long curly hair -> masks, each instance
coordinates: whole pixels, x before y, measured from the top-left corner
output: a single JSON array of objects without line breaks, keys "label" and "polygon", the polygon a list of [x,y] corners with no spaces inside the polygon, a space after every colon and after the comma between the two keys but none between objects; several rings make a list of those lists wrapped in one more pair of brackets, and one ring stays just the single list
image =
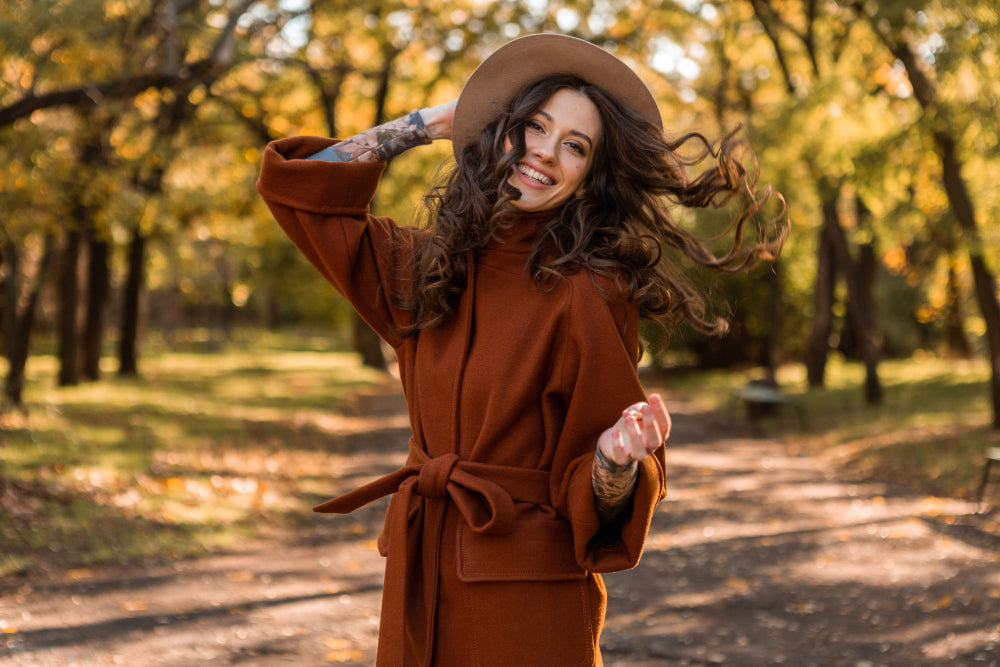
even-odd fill
[{"label": "long curly hair", "polygon": [[[682,274],[676,262],[663,253],[670,248],[700,265],[731,274],[776,257],[789,231],[782,199],[768,188],[758,193],[755,174],[737,158],[742,145],[733,132],[714,145],[696,131],[668,141],[662,131],[597,87],[570,76],[550,76],[529,85],[514,99],[509,110],[488,126],[475,144],[465,147],[448,179],[425,196],[432,233],[416,247],[412,262],[412,291],[401,305],[412,312],[410,333],[442,324],[453,316],[457,301],[466,286],[469,253],[484,247],[497,232],[515,223],[518,214],[511,202],[521,195],[508,181],[515,164],[525,155],[525,125],[559,89],[570,89],[583,94],[597,106],[603,128],[581,196],[571,198],[541,227],[530,252],[528,266],[533,281],[543,290],[570,273],[585,270],[611,279],[618,292],[605,298],[624,298],[638,304],[640,315],[660,322],[668,332],[685,319],[702,332],[721,333],[727,328],[725,320],[706,316],[705,299]],[[673,206],[722,208],[736,199],[738,203],[726,229],[711,238],[701,239],[676,224],[669,210]],[[771,197],[778,198],[780,211],[763,220],[762,208]],[[715,164],[691,179],[688,169],[711,157]],[[708,245],[730,236],[726,251],[716,255]],[[691,141],[697,145],[694,155],[682,156],[680,150]],[[745,243],[748,227],[755,232],[755,240]]]}]

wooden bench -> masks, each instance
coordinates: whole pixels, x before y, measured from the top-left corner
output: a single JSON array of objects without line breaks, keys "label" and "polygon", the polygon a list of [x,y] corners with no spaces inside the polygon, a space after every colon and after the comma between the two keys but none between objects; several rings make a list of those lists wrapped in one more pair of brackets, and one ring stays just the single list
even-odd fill
[{"label": "wooden bench", "polygon": [[782,412],[789,408],[793,409],[800,423],[804,420],[799,406],[777,386],[768,380],[753,380],[735,390],[732,395],[744,406],[747,420],[756,427],[763,418],[779,417]]},{"label": "wooden bench", "polygon": [[990,482],[990,475],[992,467],[994,463],[1000,463],[1000,448],[994,447],[986,450],[985,455],[985,463],[981,482],[978,491],[978,503],[981,509],[985,493]]}]

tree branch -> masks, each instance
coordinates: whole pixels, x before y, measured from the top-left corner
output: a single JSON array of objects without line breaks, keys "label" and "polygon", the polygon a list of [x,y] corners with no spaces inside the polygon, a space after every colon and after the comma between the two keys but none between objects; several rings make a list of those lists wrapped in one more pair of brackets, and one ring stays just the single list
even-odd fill
[{"label": "tree branch", "polygon": [[21,118],[29,116],[35,111],[60,106],[71,106],[76,107],[133,97],[149,88],[172,88],[195,82],[204,82],[214,78],[231,65],[235,51],[235,28],[239,19],[253,4],[254,0],[243,0],[229,15],[226,26],[214,45],[209,57],[184,65],[177,72],[147,72],[102,83],[86,84],[41,95],[29,94],[13,104],[0,108],[0,129],[6,128]]},{"label": "tree branch", "polygon": [[774,30],[765,14],[770,12],[770,8],[766,3],[759,0],[750,0],[750,3],[766,35],[771,42],[774,48],[777,61],[782,72],[786,85],[786,89],[788,93],[794,95],[797,91],[797,87],[793,79],[777,34]]}]

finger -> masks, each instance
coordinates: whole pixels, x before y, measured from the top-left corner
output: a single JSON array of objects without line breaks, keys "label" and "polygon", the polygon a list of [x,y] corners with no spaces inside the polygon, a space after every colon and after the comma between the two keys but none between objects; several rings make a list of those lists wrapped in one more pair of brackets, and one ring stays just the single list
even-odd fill
[{"label": "finger", "polygon": [[626,419],[628,442],[630,458],[637,460],[641,460],[645,458],[647,453],[643,428],[640,422],[640,417],[636,414],[630,414]]},{"label": "finger", "polygon": [[641,421],[642,431],[642,444],[644,449],[648,452],[657,449],[662,443],[663,439],[662,434],[652,408],[648,403],[642,407],[642,417]]},{"label": "finger", "polygon": [[629,458],[629,451],[626,445],[626,441],[622,431],[616,428],[612,432],[612,439],[614,454],[612,460],[621,465],[628,462]]},{"label": "finger", "polygon": [[641,409],[645,402],[637,402],[625,408],[622,412],[622,416],[625,417],[632,413],[638,413]]},{"label": "finger", "polygon": [[658,424],[664,441],[669,437],[672,427],[672,420],[667,409],[664,401],[659,394],[654,394],[650,396],[650,404]]}]

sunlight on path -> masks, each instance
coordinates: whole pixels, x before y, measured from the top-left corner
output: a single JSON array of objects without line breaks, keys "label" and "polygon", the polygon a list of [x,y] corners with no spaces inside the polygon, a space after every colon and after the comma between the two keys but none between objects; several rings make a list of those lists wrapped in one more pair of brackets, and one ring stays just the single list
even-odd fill
[{"label": "sunlight on path", "polygon": [[[781,441],[733,437],[732,427],[681,402],[674,402],[675,427],[668,452],[668,497],[655,516],[646,552],[637,569],[607,576],[609,612],[602,644],[608,667],[691,665],[872,665],[997,664],[1000,648],[1000,546],[996,537],[967,525],[976,507],[959,500],[892,495],[881,487],[837,478],[817,459],[789,454]],[[211,663],[258,665],[371,665],[374,661],[383,564],[373,544],[385,510],[382,502],[347,517],[319,516],[294,540],[247,545],[236,553],[139,571],[75,570],[42,582],[3,583],[0,608],[0,662],[15,667],[124,664],[157,667]],[[339,476],[330,480],[331,494],[402,463],[405,447],[399,413],[378,422],[399,442],[363,456],[326,452],[339,462]],[[367,424],[348,409],[345,417],[302,416],[323,432],[349,433]]]},{"label": "sunlight on path", "polygon": [[706,421],[719,418],[675,409],[675,429],[668,452],[668,498],[654,519],[647,550],[636,570],[607,576],[609,615],[603,642],[607,664],[634,667],[650,665],[763,665],[1000,664],[1000,539],[961,524],[976,511],[976,504],[959,500],[892,495],[879,486],[839,480],[816,459],[788,454],[778,441],[710,436]]}]

